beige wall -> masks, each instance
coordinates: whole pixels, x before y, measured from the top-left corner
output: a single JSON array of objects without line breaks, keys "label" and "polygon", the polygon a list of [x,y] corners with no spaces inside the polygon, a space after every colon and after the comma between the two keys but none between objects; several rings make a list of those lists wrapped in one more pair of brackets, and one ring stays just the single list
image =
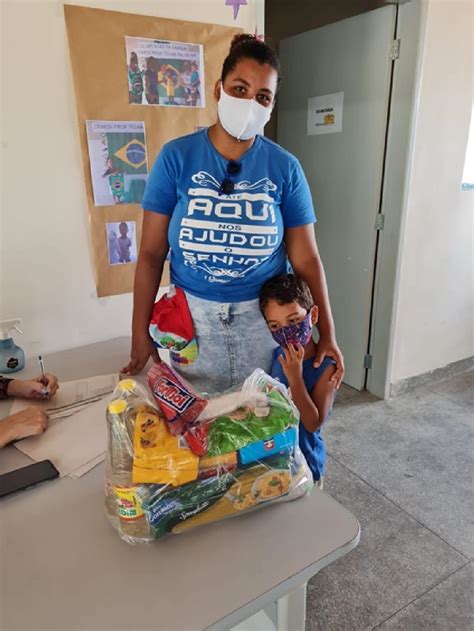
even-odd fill
[{"label": "beige wall", "polygon": [[[25,335],[17,340],[29,354],[44,353],[85,344],[130,333],[131,295],[97,299],[90,256],[86,207],[75,107],[62,4],[59,0],[2,0],[2,191],[0,319],[22,316]],[[248,5],[241,7],[237,22],[233,21],[232,7],[227,7],[223,0],[104,0],[100,1],[80,0],[69,3],[121,11],[237,26],[254,33],[256,21],[263,32],[263,0],[248,0]]]},{"label": "beige wall", "polygon": [[395,327],[393,360],[390,379],[391,383],[438,368],[470,356],[474,353],[473,339],[473,225],[474,191],[460,191],[473,97],[473,3],[469,0],[430,0],[427,7],[425,40],[422,52],[418,105],[414,130],[411,171],[409,175],[404,233],[402,237],[401,264]]}]

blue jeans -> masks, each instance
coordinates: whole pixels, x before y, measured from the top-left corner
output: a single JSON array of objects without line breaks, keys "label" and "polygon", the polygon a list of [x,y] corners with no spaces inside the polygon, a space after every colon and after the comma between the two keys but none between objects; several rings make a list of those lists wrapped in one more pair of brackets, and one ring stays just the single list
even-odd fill
[{"label": "blue jeans", "polygon": [[199,351],[196,361],[188,366],[173,363],[173,367],[199,391],[211,394],[222,392],[242,383],[255,369],[260,368],[269,374],[276,345],[269,331],[259,308],[258,300],[254,300],[236,303],[220,303],[201,299],[186,293],[188,303],[192,317]]}]

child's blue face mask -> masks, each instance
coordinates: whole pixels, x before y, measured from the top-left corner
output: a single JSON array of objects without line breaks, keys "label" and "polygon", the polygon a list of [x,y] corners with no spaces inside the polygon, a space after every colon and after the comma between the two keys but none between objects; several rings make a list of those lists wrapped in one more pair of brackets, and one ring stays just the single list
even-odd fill
[{"label": "child's blue face mask", "polygon": [[273,338],[279,346],[286,347],[291,344],[296,345],[306,346],[310,340],[312,335],[311,311],[306,316],[303,321],[295,325],[285,326],[271,332]]}]

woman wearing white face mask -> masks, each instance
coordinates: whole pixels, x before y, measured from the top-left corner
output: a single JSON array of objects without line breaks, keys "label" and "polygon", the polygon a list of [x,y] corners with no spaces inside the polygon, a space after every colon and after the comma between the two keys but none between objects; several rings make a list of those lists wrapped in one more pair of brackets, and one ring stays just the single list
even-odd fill
[{"label": "woman wearing white face mask", "polygon": [[275,344],[259,311],[258,298],[260,288],[266,280],[287,270],[289,262],[296,274],[307,282],[320,313],[317,364],[327,355],[338,362],[334,379],[339,386],[344,372],[343,358],[336,342],[324,272],[315,241],[313,226],[315,219],[310,191],[298,160],[282,148],[261,135],[272,111],[280,78],[278,57],[269,46],[250,35],[238,35],[234,39],[215,88],[215,97],[218,103],[218,119],[213,126],[167,143],[162,149],[150,174],[142,204],[144,211],[143,230],[135,280],[131,360],[122,371],[132,374],[139,372],[150,357],[159,362],[159,357],[147,330],[166,255],[171,248],[171,281],[185,292],[193,320],[199,351],[196,362],[185,366],[175,366],[197,389],[209,392],[222,391],[242,381],[257,367],[269,370]]}]

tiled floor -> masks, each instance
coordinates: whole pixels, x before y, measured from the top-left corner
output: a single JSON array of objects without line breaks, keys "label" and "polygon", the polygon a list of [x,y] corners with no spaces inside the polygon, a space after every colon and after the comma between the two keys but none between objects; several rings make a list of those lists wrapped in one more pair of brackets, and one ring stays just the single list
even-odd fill
[{"label": "tiled floor", "polygon": [[378,401],[366,393],[359,393],[349,388],[342,389],[332,418],[324,430],[329,453],[324,490],[352,511],[361,522],[361,541],[357,549],[324,570],[311,581],[308,588],[307,631],[360,631],[368,629],[420,631],[472,631],[474,627],[473,601],[474,511],[473,476],[474,430],[474,372],[463,374],[437,384],[423,387],[389,401]]}]

